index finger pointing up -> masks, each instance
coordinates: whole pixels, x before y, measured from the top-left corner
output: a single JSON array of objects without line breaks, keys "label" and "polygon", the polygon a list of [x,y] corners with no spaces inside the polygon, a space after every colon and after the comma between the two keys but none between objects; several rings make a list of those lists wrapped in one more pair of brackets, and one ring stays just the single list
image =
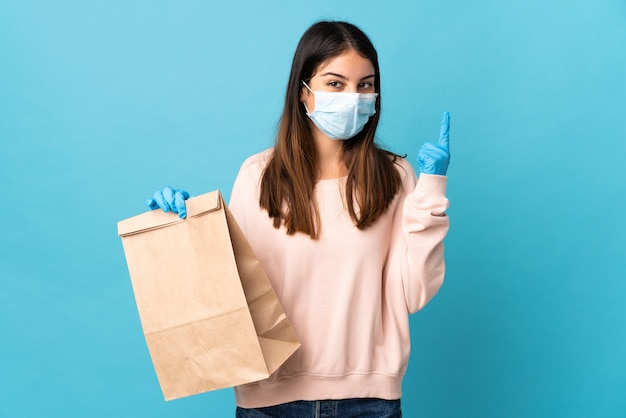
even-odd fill
[{"label": "index finger pointing up", "polygon": [[450,117],[449,112],[445,111],[442,115],[441,119],[440,134],[439,143],[447,149],[449,149],[449,135]]}]

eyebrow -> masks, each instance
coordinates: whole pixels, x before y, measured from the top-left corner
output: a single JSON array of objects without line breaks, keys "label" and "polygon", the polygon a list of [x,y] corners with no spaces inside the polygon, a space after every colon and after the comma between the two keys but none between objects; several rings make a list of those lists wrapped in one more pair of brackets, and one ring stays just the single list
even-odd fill
[{"label": "eyebrow", "polygon": [[[340,78],[344,80],[348,80],[346,79],[348,78],[340,74],[331,72],[327,72],[319,76],[334,76],[338,78]],[[375,74],[372,74],[361,78],[360,82],[361,81],[370,78],[375,77]]]}]

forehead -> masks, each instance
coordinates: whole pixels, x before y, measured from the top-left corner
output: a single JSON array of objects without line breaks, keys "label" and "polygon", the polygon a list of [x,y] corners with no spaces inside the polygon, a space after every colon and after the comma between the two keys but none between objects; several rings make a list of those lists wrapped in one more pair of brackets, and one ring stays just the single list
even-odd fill
[{"label": "forehead", "polygon": [[327,73],[341,74],[347,77],[351,76],[356,78],[368,76],[374,74],[375,72],[374,66],[371,60],[359,54],[351,48],[350,50],[329,59],[321,63],[318,67],[314,75],[315,76],[322,76]]}]

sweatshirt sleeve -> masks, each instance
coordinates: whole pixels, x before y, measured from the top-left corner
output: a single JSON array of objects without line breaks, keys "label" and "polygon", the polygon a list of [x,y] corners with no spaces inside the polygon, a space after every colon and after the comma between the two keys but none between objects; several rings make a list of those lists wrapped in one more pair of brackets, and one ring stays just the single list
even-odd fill
[{"label": "sweatshirt sleeve", "polygon": [[[444,251],[443,240],[449,230],[449,219],[445,211],[449,206],[449,202],[445,195],[447,176],[421,174],[413,190],[410,190],[415,181],[409,178],[405,187],[409,189],[404,202],[402,213],[402,234],[404,238],[404,247],[401,251],[401,274],[407,308],[410,313],[416,312],[425,306],[438,291],[443,282],[445,272]],[[412,176],[415,180],[415,173],[411,170]]]},{"label": "sweatshirt sleeve", "polygon": [[229,209],[234,216],[242,230],[246,235],[252,221],[250,217],[260,209],[259,202],[260,195],[259,186],[263,169],[269,154],[268,149],[266,151],[252,156],[245,160],[242,165],[234,182],[229,203]]}]

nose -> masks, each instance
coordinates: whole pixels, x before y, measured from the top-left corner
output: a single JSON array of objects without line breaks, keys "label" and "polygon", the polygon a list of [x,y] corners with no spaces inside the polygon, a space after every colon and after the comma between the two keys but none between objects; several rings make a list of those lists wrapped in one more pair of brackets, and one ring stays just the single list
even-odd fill
[{"label": "nose", "polygon": [[352,93],[357,93],[358,91],[358,84],[349,83],[346,87],[346,91]]}]

